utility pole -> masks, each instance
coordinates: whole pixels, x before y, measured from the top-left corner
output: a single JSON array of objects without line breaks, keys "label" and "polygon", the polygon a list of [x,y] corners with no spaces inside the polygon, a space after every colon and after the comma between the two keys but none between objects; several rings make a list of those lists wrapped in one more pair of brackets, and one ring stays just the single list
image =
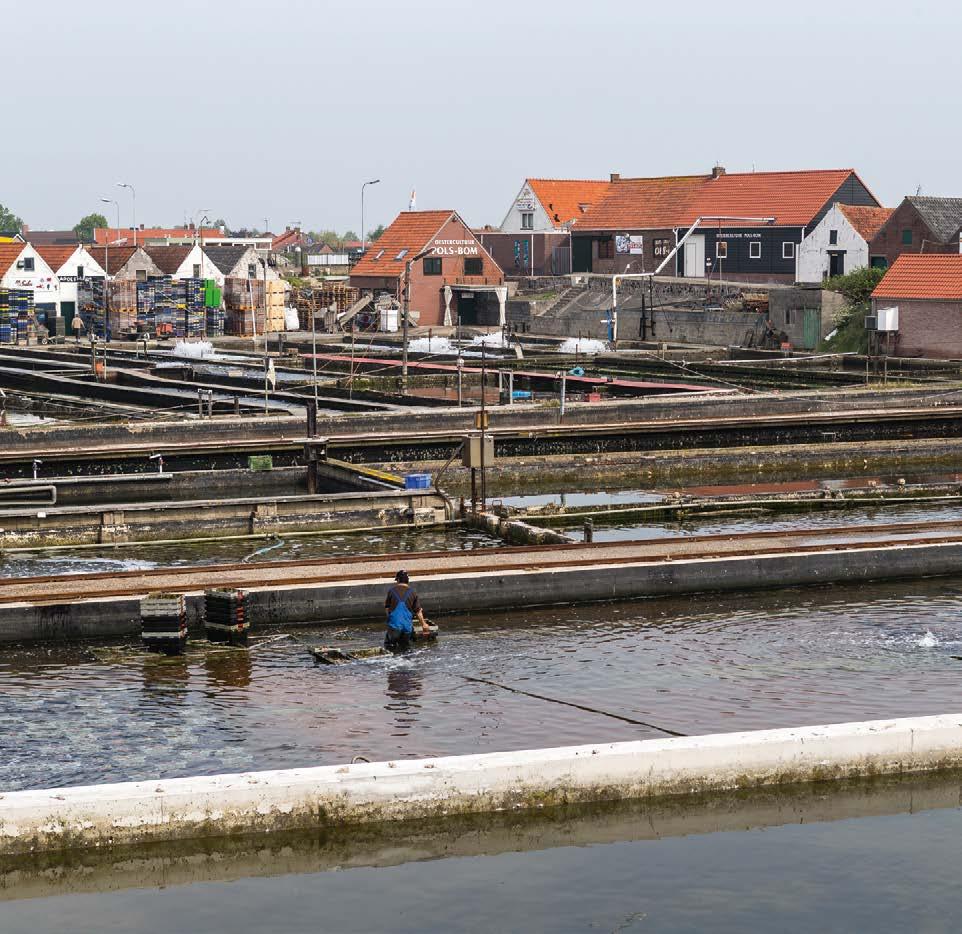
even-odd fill
[{"label": "utility pole", "polygon": [[486,378],[486,362],[485,343],[482,339],[481,348],[481,396],[480,419],[480,462],[481,484],[481,512],[485,512],[486,504],[486,479],[485,448],[487,421],[485,398]]}]

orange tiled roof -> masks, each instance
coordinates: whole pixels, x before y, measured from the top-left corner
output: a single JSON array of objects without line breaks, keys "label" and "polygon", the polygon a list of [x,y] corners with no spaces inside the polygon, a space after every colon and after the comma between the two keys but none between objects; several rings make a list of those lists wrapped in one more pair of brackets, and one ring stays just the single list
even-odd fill
[{"label": "orange tiled roof", "polygon": [[0,275],[4,275],[16,261],[25,248],[25,244],[20,242],[15,242],[11,243],[0,243]]},{"label": "orange tiled roof", "polygon": [[723,174],[717,178],[708,178],[691,206],[692,213],[682,223],[692,224],[697,217],[712,215],[733,216],[774,217],[777,226],[807,226],[831,200],[838,190],[854,172],[850,169]]},{"label": "orange tiled roof", "polygon": [[[588,230],[664,229],[689,226],[699,217],[774,217],[778,226],[807,226],[853,173],[852,169],[777,172],[728,173],[715,177],[707,175],[638,179],[620,179],[611,183],[607,193],[574,227]],[[747,221],[733,221],[739,226],[751,226]]]},{"label": "orange tiled roof", "polygon": [[891,208],[858,206],[839,204],[839,208],[862,238],[867,242],[872,240],[895,210]]},{"label": "orange tiled roof", "polygon": [[369,245],[364,255],[351,271],[351,276],[371,276],[395,278],[403,274],[406,258],[396,259],[401,250],[408,250],[407,257],[411,256],[422,250],[455,213],[451,210],[402,212],[375,243]]},{"label": "orange tiled roof", "polygon": [[527,183],[557,229],[585,215],[584,206],[591,207],[604,196],[611,184],[609,181],[583,180],[527,179]]},{"label": "orange tiled roof", "polygon": [[58,272],[77,250],[77,245],[40,245],[35,247],[37,252],[54,272]]},{"label": "orange tiled roof", "polygon": [[587,214],[574,223],[574,227],[586,229],[658,229],[678,226],[689,213],[689,206],[700,188],[706,181],[706,176],[657,177],[619,179],[609,183],[607,190]]},{"label": "orange tiled roof", "polygon": [[895,261],[872,293],[872,298],[891,299],[917,299],[962,300],[962,254],[902,254]]}]

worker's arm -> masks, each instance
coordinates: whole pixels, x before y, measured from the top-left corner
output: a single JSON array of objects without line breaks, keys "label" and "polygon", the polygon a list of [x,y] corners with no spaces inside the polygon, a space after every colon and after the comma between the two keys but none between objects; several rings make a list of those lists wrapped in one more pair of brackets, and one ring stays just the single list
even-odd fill
[{"label": "worker's arm", "polygon": [[417,617],[421,624],[423,634],[427,635],[430,631],[429,626],[423,612],[423,610],[419,605],[417,613]]}]

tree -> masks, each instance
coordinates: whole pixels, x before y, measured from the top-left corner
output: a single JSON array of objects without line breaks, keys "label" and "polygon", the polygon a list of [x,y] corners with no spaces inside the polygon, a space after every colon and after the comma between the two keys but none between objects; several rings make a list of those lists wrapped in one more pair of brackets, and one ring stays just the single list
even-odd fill
[{"label": "tree", "polygon": [[218,218],[214,223],[214,227],[219,229],[223,229],[226,235],[231,233],[226,222],[223,218]]},{"label": "tree", "polygon": [[374,230],[368,233],[367,238],[370,243],[376,242],[383,234],[385,232],[385,228],[383,224],[379,224]]},{"label": "tree", "polygon": [[347,242],[357,241],[361,238],[352,230],[348,229],[341,238],[341,245]]},{"label": "tree", "polygon": [[73,228],[73,230],[82,242],[92,242],[94,238],[94,228],[108,228],[108,223],[106,217],[98,213],[93,213],[82,218]]},{"label": "tree", "polygon": [[12,235],[20,232],[23,226],[23,220],[3,205],[0,203],[0,234]]}]

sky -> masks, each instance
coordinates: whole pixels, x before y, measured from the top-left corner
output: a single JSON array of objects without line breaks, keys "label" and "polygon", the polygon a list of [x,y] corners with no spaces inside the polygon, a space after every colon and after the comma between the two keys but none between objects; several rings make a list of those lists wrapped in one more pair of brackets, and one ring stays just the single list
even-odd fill
[{"label": "sky", "polygon": [[961,196],[958,53],[962,3],[867,0],[629,2],[554,0],[166,0],[162,3],[47,0],[1,0],[5,80],[0,96],[0,201],[35,229],[72,227],[85,214],[99,211],[130,225],[134,202],[120,181],[135,186],[137,223],[171,226],[205,213],[234,227],[332,229],[360,231],[360,187],[367,179],[365,225],[387,224],[407,206],[413,188],[419,209],[454,208],[472,225],[499,224],[526,177],[597,178],[699,173],[718,163],[733,171],[854,167],[883,204],[896,205],[905,194]]}]

